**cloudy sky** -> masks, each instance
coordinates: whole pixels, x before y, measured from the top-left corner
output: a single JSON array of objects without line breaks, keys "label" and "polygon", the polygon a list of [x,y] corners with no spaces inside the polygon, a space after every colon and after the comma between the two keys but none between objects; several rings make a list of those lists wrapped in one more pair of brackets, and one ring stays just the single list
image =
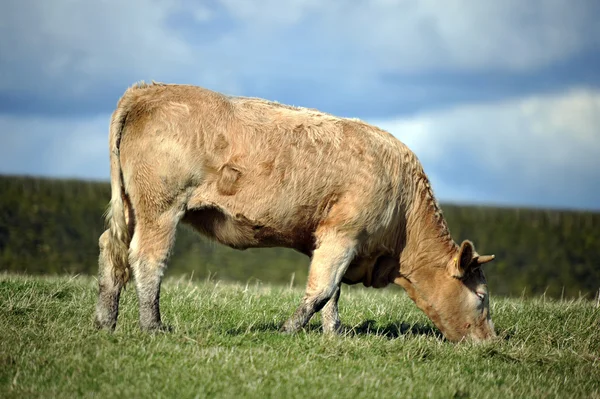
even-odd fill
[{"label": "cloudy sky", "polygon": [[589,209],[600,209],[600,4],[595,0],[420,0],[325,1],[319,0],[127,0],[4,0],[0,5],[0,174],[19,174],[108,180],[109,175],[107,140],[109,116],[122,92],[135,81],[152,80],[199,85],[229,94],[261,97],[289,104],[317,108],[340,116],[357,117],[386,129],[410,146],[422,161],[440,201],[447,202]]}]

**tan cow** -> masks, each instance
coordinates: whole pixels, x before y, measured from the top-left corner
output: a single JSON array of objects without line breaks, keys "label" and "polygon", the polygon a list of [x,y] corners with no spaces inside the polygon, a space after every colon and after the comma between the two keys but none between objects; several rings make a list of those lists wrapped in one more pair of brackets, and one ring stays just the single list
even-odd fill
[{"label": "tan cow", "polygon": [[255,98],[231,97],[195,86],[139,83],[128,89],[120,100],[111,120],[109,137],[112,199],[107,214],[108,229],[100,236],[99,297],[96,313],[96,326],[112,329],[116,326],[120,293],[132,270],[138,294],[140,327],[145,330],[164,329],[158,308],[161,280],[175,237],[176,225],[182,221],[221,243],[237,249],[279,246],[292,248],[312,258],[305,297],[281,330],[292,333],[304,327],[315,312],[322,310],[324,332],[335,332],[339,330],[338,301],[341,283],[360,283],[378,288],[393,283],[400,285],[450,341],[466,338],[481,340],[495,336],[490,316],[486,281],[480,266],[494,256],[479,256],[468,240],[459,246],[453,241],[419,160],[407,147],[389,133],[358,120],[340,118],[311,109],[292,107]]}]

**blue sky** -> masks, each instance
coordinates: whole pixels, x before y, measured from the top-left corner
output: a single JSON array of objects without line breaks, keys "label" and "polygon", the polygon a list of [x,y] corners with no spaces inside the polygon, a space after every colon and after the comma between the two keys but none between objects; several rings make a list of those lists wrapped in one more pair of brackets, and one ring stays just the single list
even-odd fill
[{"label": "blue sky", "polygon": [[600,210],[600,23],[600,2],[593,0],[448,0],[444,1],[386,0],[369,1],[273,0],[254,1],[238,0],[193,1],[189,0],[108,0],[92,2],[80,0],[4,0],[0,6],[0,174],[21,174],[108,180],[109,173],[107,141],[108,121],[117,100],[127,87],[140,80],[193,84],[230,94],[261,97],[289,104],[317,108],[340,116],[357,117],[384,128],[409,145],[422,161],[440,202],[474,203]]}]

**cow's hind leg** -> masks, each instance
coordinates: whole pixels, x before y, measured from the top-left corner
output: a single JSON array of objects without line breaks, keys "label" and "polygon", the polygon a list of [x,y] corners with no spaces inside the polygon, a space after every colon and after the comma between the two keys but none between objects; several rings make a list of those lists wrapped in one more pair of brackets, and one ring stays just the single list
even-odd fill
[{"label": "cow's hind leg", "polygon": [[321,314],[323,329],[324,333],[330,334],[334,334],[339,332],[341,326],[338,309],[338,303],[341,291],[341,284],[339,284],[334,294],[322,309]]},{"label": "cow's hind leg", "polygon": [[130,261],[135,281],[139,305],[139,318],[140,328],[145,331],[166,331],[170,329],[162,324],[159,305],[161,283],[163,274],[170,251],[174,243],[176,228],[181,216],[180,212],[168,211],[155,218],[149,217],[138,219],[130,247]]},{"label": "cow's hind leg", "polygon": [[334,233],[330,233],[320,237],[318,248],[314,252],[311,262],[306,292],[301,304],[292,316],[282,327],[282,331],[290,333],[295,332],[304,327],[315,313],[320,310],[334,295],[339,288],[341,280],[354,256],[356,243],[353,239]]}]

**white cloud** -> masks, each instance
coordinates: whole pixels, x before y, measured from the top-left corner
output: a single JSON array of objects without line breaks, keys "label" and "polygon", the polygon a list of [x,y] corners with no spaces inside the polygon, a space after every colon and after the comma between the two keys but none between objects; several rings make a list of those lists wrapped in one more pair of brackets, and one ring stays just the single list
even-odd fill
[{"label": "white cloud", "polygon": [[410,118],[389,119],[371,122],[389,131],[408,145],[422,161],[433,182],[434,188],[442,200],[459,201],[479,201],[503,203],[545,204],[549,206],[572,206],[600,208],[600,106],[600,90],[573,89],[566,92],[552,95],[531,97],[489,104],[462,105],[442,111],[426,113]]},{"label": "white cloud", "polygon": [[477,70],[482,69],[530,70],[567,58],[588,48],[597,48],[600,44],[600,26],[597,22],[597,13],[600,9],[591,1],[570,2],[565,0],[497,1],[450,0],[442,2],[431,0],[387,0],[364,2],[296,0],[291,3],[274,1],[252,2],[241,0],[220,0],[244,26],[244,35],[235,38],[241,42],[248,37],[259,37],[267,48],[283,48],[292,45],[284,27],[292,25],[300,30],[292,30],[299,40],[315,40],[317,47],[333,54],[350,57],[355,64],[390,72],[418,72],[457,69]]},{"label": "white cloud", "polygon": [[[58,79],[63,85],[62,89],[76,94],[93,88],[95,84],[124,76],[135,76],[132,81],[185,71],[203,71],[203,65],[191,45],[178,35],[175,29],[169,25],[169,17],[182,10],[183,5],[177,0],[156,1],[152,0],[133,0],[129,1],[107,0],[96,2],[65,0],[17,0],[3,4],[0,16],[0,61],[3,71],[0,77],[0,89],[36,89],[52,86]],[[205,9],[204,16],[198,8],[196,18],[209,17]]]},{"label": "white cloud", "polygon": [[318,0],[288,0],[284,2],[277,0],[265,0],[254,2],[235,0],[220,0],[219,2],[225,7],[232,16],[253,26],[258,30],[268,27],[285,26],[298,23],[308,14],[312,11],[317,12],[327,12],[328,7],[326,3]]}]

